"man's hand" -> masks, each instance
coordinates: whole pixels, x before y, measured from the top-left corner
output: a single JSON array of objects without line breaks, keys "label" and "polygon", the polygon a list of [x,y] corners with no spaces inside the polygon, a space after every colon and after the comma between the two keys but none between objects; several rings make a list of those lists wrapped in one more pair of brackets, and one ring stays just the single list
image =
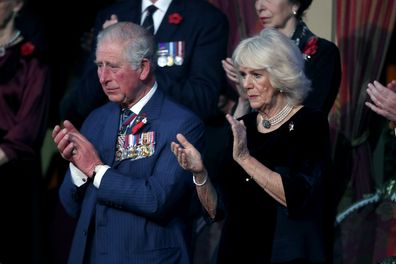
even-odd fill
[{"label": "man's hand", "polygon": [[63,129],[58,125],[53,129],[52,137],[56,145],[58,150],[63,158],[71,162],[88,177],[92,177],[95,166],[102,163],[93,145],[74,127],[72,123],[67,120],[63,122],[64,127]]}]

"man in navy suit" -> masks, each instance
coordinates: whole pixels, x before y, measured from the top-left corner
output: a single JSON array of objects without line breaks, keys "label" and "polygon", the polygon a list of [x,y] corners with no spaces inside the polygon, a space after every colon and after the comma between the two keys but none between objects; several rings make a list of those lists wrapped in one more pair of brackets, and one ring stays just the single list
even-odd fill
[{"label": "man in navy suit", "polygon": [[[127,1],[120,1],[99,12],[96,19],[94,30],[94,36],[111,20],[114,22],[127,21],[142,25],[147,13],[147,8],[154,3],[157,8],[153,15],[155,40],[158,48],[158,56],[156,72],[157,80],[161,89],[168,95],[189,108],[204,120],[206,124],[212,125],[219,119],[218,105],[220,91],[226,87],[226,78],[220,61],[226,57],[229,27],[226,15],[205,0],[131,0]],[[95,108],[103,104],[107,100],[100,88],[92,58],[87,64],[85,71],[78,85],[65,96],[61,104],[61,119],[69,119],[78,125]]]},{"label": "man in navy suit", "polygon": [[176,134],[180,132],[187,135],[194,144],[202,145],[204,126],[200,119],[188,109],[172,101],[164,94],[153,73],[156,65],[155,45],[151,34],[140,26],[126,21],[106,27],[98,36],[96,55],[97,74],[101,85],[110,102],[94,110],[83,123],[80,133],[70,121],[63,122],[64,128],[58,126],[54,128],[52,136],[62,157],[71,162],[60,189],[60,199],[67,212],[78,219],[68,262],[72,264],[87,263],[151,263],[191,263],[191,232],[188,211],[194,189],[191,175],[182,170],[170,149],[170,142],[175,140]]}]

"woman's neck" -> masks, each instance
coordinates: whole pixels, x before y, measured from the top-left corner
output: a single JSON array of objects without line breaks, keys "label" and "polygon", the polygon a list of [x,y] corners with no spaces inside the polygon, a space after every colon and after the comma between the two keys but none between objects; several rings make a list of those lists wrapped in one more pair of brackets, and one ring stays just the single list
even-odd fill
[{"label": "woman's neck", "polygon": [[270,118],[277,114],[278,113],[286,106],[287,102],[283,96],[278,96],[273,98],[272,102],[271,102],[264,108],[260,110],[259,111],[259,112],[263,117]]},{"label": "woman's neck", "polygon": [[285,35],[289,38],[292,38],[293,35],[297,26],[297,22],[298,22],[296,17],[295,16],[291,16],[288,20],[285,25],[285,27],[279,29],[279,31]]}]

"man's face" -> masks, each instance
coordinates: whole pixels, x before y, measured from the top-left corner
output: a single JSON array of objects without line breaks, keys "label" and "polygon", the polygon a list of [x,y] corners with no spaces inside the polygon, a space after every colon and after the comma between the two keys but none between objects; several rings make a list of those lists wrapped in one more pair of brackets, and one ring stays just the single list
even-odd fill
[{"label": "man's face", "polygon": [[138,100],[137,96],[142,85],[141,74],[141,68],[133,69],[130,63],[127,62],[122,52],[125,48],[120,44],[108,41],[103,41],[98,47],[96,54],[96,63],[98,67],[97,70],[100,82],[105,93],[108,97],[110,101],[124,105],[130,105],[134,103]]}]

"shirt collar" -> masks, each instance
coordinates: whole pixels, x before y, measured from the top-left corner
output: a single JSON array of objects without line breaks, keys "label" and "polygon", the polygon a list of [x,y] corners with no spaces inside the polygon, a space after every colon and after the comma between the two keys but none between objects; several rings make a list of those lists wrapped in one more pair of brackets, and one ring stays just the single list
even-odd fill
[{"label": "shirt collar", "polygon": [[[173,0],[158,0],[154,5],[160,10],[164,13],[166,13],[166,12],[172,1]],[[143,15],[143,13],[147,8],[149,6],[153,4],[150,0],[143,0],[142,3],[142,8],[141,12]]]},{"label": "shirt collar", "polygon": [[139,114],[142,109],[147,103],[151,98],[157,89],[158,85],[156,81],[153,86],[149,92],[140,100],[134,105],[130,108],[131,111],[137,114]]}]

